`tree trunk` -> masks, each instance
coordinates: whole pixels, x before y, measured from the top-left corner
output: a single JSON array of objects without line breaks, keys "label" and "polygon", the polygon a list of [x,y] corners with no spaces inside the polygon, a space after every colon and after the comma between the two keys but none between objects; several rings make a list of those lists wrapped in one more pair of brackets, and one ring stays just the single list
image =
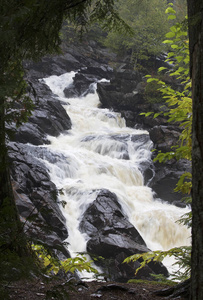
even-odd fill
[{"label": "tree trunk", "polygon": [[192,176],[193,180],[192,197],[192,211],[193,215],[192,222],[192,238],[191,283],[191,294],[190,299],[195,300],[203,300],[203,0],[188,0],[189,33],[190,43],[191,72],[193,88],[192,87],[193,107],[193,112],[192,155]]},{"label": "tree trunk", "polygon": [[27,248],[25,242],[22,242],[23,232],[21,223],[19,217],[14,198],[10,177],[8,160],[6,144],[5,143],[5,127],[4,108],[3,110],[4,104],[4,99],[0,99],[1,100],[0,123],[0,255],[4,256],[4,253],[8,250],[12,251],[21,256],[26,253],[25,248]]}]

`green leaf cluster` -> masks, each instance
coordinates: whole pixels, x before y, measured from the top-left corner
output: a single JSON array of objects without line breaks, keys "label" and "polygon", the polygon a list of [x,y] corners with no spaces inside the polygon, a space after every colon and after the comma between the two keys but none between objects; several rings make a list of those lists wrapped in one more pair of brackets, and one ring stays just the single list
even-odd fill
[{"label": "green leaf cluster", "polygon": [[[130,34],[125,34],[114,32],[109,32],[105,41],[105,45],[113,50],[122,55],[131,54],[131,62],[137,67],[140,60],[148,60],[152,56],[158,55],[162,52],[167,49],[167,45],[162,44],[164,37],[168,30],[168,26],[167,17],[165,13],[164,13],[167,7],[167,1],[159,0],[118,0],[118,10],[120,15],[127,24],[132,28],[133,32]],[[186,7],[186,2],[184,6]]]},{"label": "green leaf cluster", "polygon": [[119,7],[120,13],[124,20],[130,25],[133,30],[133,35],[128,36],[126,35],[119,35],[111,33],[107,36],[106,45],[114,48],[114,50],[126,52],[131,52],[132,60],[136,63],[138,59],[148,59],[150,55],[155,55],[161,52],[163,46],[161,43],[163,37],[167,30],[167,18],[165,17],[164,10],[166,7],[166,1],[153,0],[149,2],[148,0],[140,1],[126,1],[119,1]]},{"label": "green leaf cluster", "polygon": [[[178,159],[176,160],[183,159],[191,160],[192,136],[191,138],[192,128],[192,109],[191,86],[191,81],[189,75],[189,51],[188,34],[185,28],[185,21],[181,23],[177,23],[170,28],[170,32],[166,34],[167,39],[162,43],[169,44],[172,50],[168,54],[166,60],[173,67],[169,69],[165,67],[159,67],[159,73],[164,73],[176,79],[179,84],[179,89],[175,89],[164,81],[150,75],[146,75],[147,81],[149,83],[156,83],[158,86],[158,91],[161,92],[163,98],[168,109],[161,113],[156,113],[150,112],[141,114],[147,116],[151,115],[155,118],[161,114],[168,118],[168,122],[176,124],[180,127],[181,131],[178,145],[172,148],[170,152],[165,153],[159,152],[154,161],[165,162],[173,158]],[[191,173],[185,173],[180,178],[177,184],[175,191],[180,191],[185,194],[186,193],[190,194],[191,190]],[[174,20],[176,17],[176,12],[171,6],[167,8],[166,13],[169,14],[169,21],[172,15]]]},{"label": "green leaf cluster", "polygon": [[[168,122],[177,124],[180,128],[181,132],[178,145],[172,148],[170,152],[164,153],[160,151],[154,160],[162,163],[175,158],[176,160],[183,159],[191,160],[192,136],[191,138],[192,126],[192,109],[191,86],[191,81],[189,75],[189,60],[188,37],[187,29],[185,27],[185,22],[177,23],[170,27],[170,32],[166,34],[167,39],[163,43],[170,45],[172,50],[167,54],[166,62],[171,63],[171,68],[161,67],[159,69],[159,73],[164,73],[176,79],[180,84],[179,89],[175,89],[162,80],[157,76],[146,75],[147,83],[156,83],[168,109],[161,113],[168,118]],[[162,261],[167,256],[174,256],[176,259],[176,264],[179,268],[177,272],[173,274],[173,279],[184,280],[190,277],[191,259],[191,246],[181,246],[183,247],[173,248],[167,251],[156,251],[134,255],[125,259],[126,263],[139,260],[140,266],[136,271],[136,273],[150,261]],[[192,186],[191,179],[192,176],[190,172],[186,172],[181,175],[175,189],[176,192],[181,192],[184,194],[190,194]],[[170,4],[166,11],[169,20],[176,20],[176,12],[173,7],[173,4]],[[183,216],[178,222],[191,227],[191,212]],[[155,118],[161,114],[159,113],[148,112],[146,113],[141,113],[147,117],[151,115]],[[191,201],[190,197],[187,198],[188,202]]]},{"label": "green leaf cluster", "polygon": [[[135,254],[131,256],[126,258],[123,263],[128,263],[138,261],[140,262],[140,266],[137,270],[136,268],[135,276],[138,272],[138,271],[152,261],[155,262],[162,262],[164,258],[169,257],[175,256],[177,259],[174,265],[178,265],[178,270],[173,274],[172,275],[172,279],[175,280],[185,280],[189,278],[190,277],[191,247],[192,246],[183,246],[181,247],[176,247],[171,249],[167,251],[156,251],[138,254]],[[181,272],[181,269],[183,269],[183,272]]]},{"label": "green leaf cluster", "polygon": [[47,274],[54,273],[55,275],[61,270],[65,272],[65,273],[69,272],[73,273],[76,271],[83,272],[81,271],[86,271],[90,273],[98,274],[98,272],[92,265],[93,261],[92,260],[88,260],[85,254],[78,254],[76,257],[72,258],[68,258],[64,261],[60,261],[45,249],[45,247],[41,245],[33,244],[32,247],[35,252],[42,263],[44,270]]}]

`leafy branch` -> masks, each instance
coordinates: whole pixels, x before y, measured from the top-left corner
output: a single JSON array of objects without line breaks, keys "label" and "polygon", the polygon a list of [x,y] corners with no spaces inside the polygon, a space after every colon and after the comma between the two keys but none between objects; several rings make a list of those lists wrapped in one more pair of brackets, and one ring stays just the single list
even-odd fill
[{"label": "leafy branch", "polygon": [[[176,247],[171,249],[167,251],[156,251],[139,254],[135,254],[131,256],[126,258],[123,263],[127,263],[134,262],[138,260],[139,260],[140,264],[140,267],[136,269],[135,275],[137,274],[139,270],[146,266],[146,265],[152,261],[155,262],[162,262],[164,258],[169,257],[173,257],[177,258],[177,261],[172,265],[178,265],[179,269],[173,275],[173,280],[184,280],[189,278],[190,274],[190,268],[191,250],[191,246],[183,246],[181,247]],[[185,271],[181,273],[181,268]]]},{"label": "leafy branch", "polygon": [[[175,89],[159,78],[146,75],[147,81],[148,83],[155,82],[158,87],[158,91],[160,91],[167,107],[167,110],[159,113],[149,112],[145,113],[141,113],[141,115],[157,117],[162,114],[168,118],[168,122],[177,124],[181,128],[181,133],[179,139],[179,144],[171,149],[171,151],[164,153],[159,151],[154,161],[165,162],[174,158],[177,160],[184,159],[191,160],[192,139],[191,135],[192,129],[192,109],[191,86],[191,81],[189,75],[189,61],[188,34],[185,28],[185,22],[181,23],[177,23],[170,28],[170,32],[166,34],[167,39],[163,43],[169,45],[171,49],[165,61],[170,64],[171,68],[160,67],[158,71],[160,73],[164,71],[166,75],[168,75],[174,78],[179,82],[179,89]],[[167,256],[176,258],[174,265],[178,265],[179,269],[173,275],[173,279],[184,280],[190,277],[190,272],[191,246],[184,246],[180,247],[176,247],[166,251],[156,251],[133,255],[125,259],[124,262],[127,263],[139,260],[140,265],[135,274],[142,268],[151,261],[157,262],[162,261]],[[192,186],[191,180],[192,176],[190,172],[186,172],[181,175],[175,189],[176,193],[180,191],[185,194],[190,194]],[[176,19],[176,12],[173,8],[172,2],[166,10],[169,20],[173,20]],[[183,216],[179,221],[183,225],[191,226],[191,212]]]},{"label": "leafy branch", "polygon": [[44,246],[40,245],[34,245],[33,243],[32,248],[34,250],[42,264],[48,274],[50,273],[54,273],[55,275],[61,270],[65,272],[65,273],[69,272],[73,273],[76,271],[86,271],[90,273],[98,274],[98,271],[93,267],[92,266],[93,261],[92,260],[88,260],[85,254],[79,254],[74,258],[68,258],[63,261],[61,261],[56,258],[47,251]]},{"label": "leafy branch", "polygon": [[[167,107],[167,111],[164,111],[157,113],[152,112],[140,113],[146,117],[151,115],[155,118],[162,114],[168,118],[168,122],[177,124],[181,128],[181,133],[179,139],[179,144],[176,146],[169,152],[163,153],[160,150],[154,161],[165,162],[174,158],[177,160],[184,159],[191,160],[192,139],[191,135],[192,129],[192,109],[191,86],[191,81],[189,75],[189,51],[188,34],[185,28],[185,22],[182,23],[177,23],[170,28],[170,32],[166,34],[167,39],[163,43],[170,45],[172,51],[169,52],[165,61],[170,64],[173,68],[160,67],[158,70],[159,74],[164,71],[166,75],[168,75],[180,82],[178,89],[175,89],[162,80],[156,77],[150,75],[146,75],[147,81],[148,83],[155,82],[158,87],[158,91],[161,93]],[[175,191],[190,194],[191,190],[191,175],[189,172],[182,174],[177,184]],[[171,7],[167,7],[166,11],[169,20],[176,18],[176,11]],[[186,17],[185,21],[187,21]]]}]

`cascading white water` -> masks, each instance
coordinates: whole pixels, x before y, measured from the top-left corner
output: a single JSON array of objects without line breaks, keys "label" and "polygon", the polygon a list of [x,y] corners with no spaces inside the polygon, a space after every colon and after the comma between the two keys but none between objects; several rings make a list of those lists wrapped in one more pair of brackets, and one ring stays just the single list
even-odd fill
[{"label": "cascading white water", "polygon": [[[66,104],[64,106],[72,122],[72,129],[58,137],[49,137],[51,144],[44,146],[64,155],[67,159],[62,163],[51,164],[47,162],[52,180],[59,189],[63,189],[63,194],[59,197],[67,203],[63,212],[67,220],[69,249],[72,255],[77,252],[84,252],[86,247],[86,238],[85,234],[81,234],[78,229],[80,217],[91,202],[95,199],[99,189],[108,189],[116,194],[124,211],[128,216],[130,221],[140,233],[151,250],[166,250],[176,246],[186,245],[190,245],[190,231],[185,227],[175,222],[189,209],[180,208],[162,202],[154,198],[152,189],[144,185],[143,176],[141,172],[141,164],[145,163],[151,160],[151,152],[152,142],[149,140],[145,143],[135,138],[141,135],[147,135],[147,131],[127,128],[125,124],[125,120],[119,114],[106,109],[102,109],[98,108],[99,102],[98,96],[96,92],[80,98],[64,98],[63,89],[72,83],[72,79],[76,73],[71,72],[60,76],[52,76],[43,80],[60,99]],[[124,159],[127,154],[129,159]]]}]

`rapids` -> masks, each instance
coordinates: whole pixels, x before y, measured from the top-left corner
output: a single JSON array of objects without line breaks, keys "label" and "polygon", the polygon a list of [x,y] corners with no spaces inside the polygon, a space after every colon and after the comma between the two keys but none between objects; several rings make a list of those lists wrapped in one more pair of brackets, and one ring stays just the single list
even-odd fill
[{"label": "rapids", "polygon": [[147,131],[130,128],[126,127],[125,121],[120,114],[109,110],[99,108],[99,100],[96,90],[96,82],[94,85],[95,92],[79,98],[64,98],[63,89],[72,83],[75,72],[71,72],[58,76],[52,76],[43,80],[60,99],[63,103],[66,110],[72,121],[72,129],[58,137],[48,136],[52,144],[44,146],[66,157],[63,163],[59,162],[54,164],[46,161],[50,173],[51,179],[62,192],[59,199],[66,202],[65,208],[61,208],[66,219],[69,235],[67,242],[69,243],[68,248],[72,256],[77,252],[82,252],[86,250],[86,234],[81,234],[78,228],[80,217],[88,206],[95,198],[100,189],[108,189],[116,194],[125,213],[129,218],[129,220],[141,234],[147,245],[152,250],[166,250],[176,246],[186,245],[190,245],[190,230],[176,222],[181,216],[190,210],[170,205],[160,199],[156,199],[151,188],[144,184],[143,171],[144,167],[152,165],[151,156],[152,143],[149,139]]}]

